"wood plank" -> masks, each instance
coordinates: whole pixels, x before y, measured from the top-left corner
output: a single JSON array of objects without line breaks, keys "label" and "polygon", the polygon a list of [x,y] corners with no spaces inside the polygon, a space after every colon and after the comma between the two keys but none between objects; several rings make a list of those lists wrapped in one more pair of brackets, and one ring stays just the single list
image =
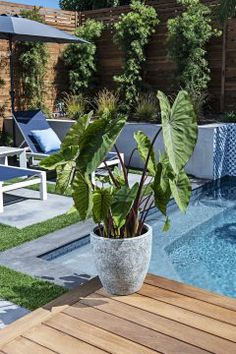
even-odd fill
[{"label": "wood plank", "polygon": [[[140,308],[144,310],[167,318],[173,320],[177,321],[188,326],[196,328],[219,337],[227,339],[236,343],[236,333],[235,326],[230,325],[198,314],[193,312],[170,305],[138,294],[134,294],[130,296],[125,296],[120,299],[119,297],[113,296],[114,299],[118,301],[124,301],[128,304],[132,306]],[[101,294],[108,296],[104,290],[101,290]]]},{"label": "wood plank", "polygon": [[47,321],[45,324],[53,328],[61,331],[90,344],[114,354],[128,354],[132,353],[139,354],[145,354],[158,353],[155,351],[153,351],[117,335],[106,331],[75,318],[65,314],[60,313]]},{"label": "wood plank", "polygon": [[154,299],[168,303],[175,306],[189,310],[193,312],[201,314],[233,325],[236,325],[236,312],[215,305],[190,297],[157,287],[145,284],[142,288],[138,293],[141,295]]},{"label": "wood plank", "polygon": [[17,339],[7,344],[3,349],[5,354],[55,354],[55,352],[50,350],[27,339],[20,337],[17,338]]},{"label": "wood plank", "polygon": [[42,325],[35,327],[24,334],[24,338],[31,340],[57,353],[64,354],[77,354],[81,353],[92,354],[101,354],[106,352],[101,350],[82,341],[78,339],[61,332],[49,327],[42,324]]},{"label": "wood plank", "polygon": [[41,323],[52,315],[61,311],[67,307],[77,302],[80,298],[88,295],[100,288],[101,284],[98,278],[94,278],[89,282],[70,292],[63,295],[62,296],[41,308],[25,316],[14,323],[12,325],[1,330],[0,343],[0,348],[5,344],[17,337],[21,335],[29,329]]},{"label": "wood plank", "polygon": [[[107,298],[97,293],[88,296],[80,302],[84,304],[96,307],[96,304],[101,303],[99,307],[100,310],[108,313],[139,324],[145,327],[152,329],[181,341],[191,344],[211,352],[225,354],[225,348],[232,350],[235,346],[224,339],[216,337],[210,334],[166,318],[161,316],[156,315],[138,308],[127,305],[123,300],[122,296],[119,301],[113,299],[113,297]],[[78,307],[76,303],[73,307],[74,308]]]},{"label": "wood plank", "polygon": [[103,301],[97,301],[96,306],[92,307],[79,303],[75,307],[71,307],[65,310],[64,313],[83,321],[98,327],[102,329],[127,339],[133,341],[150,349],[167,354],[179,353],[198,354],[205,354],[209,352],[183,342],[176,339],[140,325],[123,319],[113,315],[111,315],[100,310]]},{"label": "wood plank", "polygon": [[165,278],[149,274],[148,273],[145,283],[165,289],[173,291],[177,293],[192,297],[212,304],[229,309],[230,310],[236,311],[236,303],[235,299],[233,299],[212,293],[189,285]]}]

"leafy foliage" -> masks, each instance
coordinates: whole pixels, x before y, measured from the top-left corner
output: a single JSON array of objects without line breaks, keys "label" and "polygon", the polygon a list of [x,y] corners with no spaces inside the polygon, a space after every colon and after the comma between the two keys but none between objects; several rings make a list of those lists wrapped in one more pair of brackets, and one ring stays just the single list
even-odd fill
[{"label": "leafy foliage", "polygon": [[100,22],[93,20],[87,20],[83,26],[81,26],[76,30],[75,35],[84,39],[90,42],[90,44],[70,44],[64,51],[62,59],[64,64],[68,71],[69,81],[69,89],[74,95],[78,95],[82,93],[87,91],[91,86],[93,84],[94,74],[96,71],[96,62],[95,58],[96,52],[96,46],[95,42],[101,35],[104,25]]},{"label": "leafy foliage", "polygon": [[121,48],[124,53],[124,62],[123,73],[114,77],[114,79],[118,84],[122,99],[124,100],[124,107],[126,111],[129,111],[134,104],[139,91],[142,79],[142,73],[143,65],[146,61],[145,48],[149,41],[151,36],[155,31],[156,26],[159,22],[155,9],[153,7],[145,5],[144,1],[138,0],[131,0],[131,11],[126,14],[121,15],[118,22],[115,25],[116,32],[114,36],[114,42]]},{"label": "leafy foliage", "polygon": [[[108,118],[106,114],[102,115],[96,120],[89,124],[92,114],[79,118],[68,134],[59,153],[49,157],[41,163],[42,167],[50,169],[55,168],[59,169],[58,181],[59,185],[66,180],[72,188],[75,206],[82,220],[92,216],[98,225],[98,233],[102,236],[114,238],[133,237],[140,235],[143,230],[148,211],[153,205],[153,199],[155,206],[167,217],[163,230],[167,230],[170,225],[170,221],[167,214],[167,206],[172,194],[181,211],[185,212],[189,203],[191,192],[191,185],[187,176],[184,171],[184,167],[191,156],[197,139],[197,125],[194,110],[187,92],[181,90],[172,106],[165,95],[161,92],[157,93],[160,101],[162,121],[162,129],[158,130],[152,141],[142,132],[137,132],[135,136],[138,151],[145,164],[140,182],[130,187],[127,170],[117,149],[117,153],[123,170],[117,168],[113,171],[107,166],[108,177],[98,184],[90,179],[91,174],[95,172],[115,143],[126,122],[125,117],[119,115],[112,119]],[[157,162],[154,150],[154,145],[162,130],[166,151]],[[151,182],[146,185],[147,176],[151,174]],[[141,213],[141,206],[147,212]],[[71,166],[71,170],[68,174],[68,166]]]},{"label": "leafy foliage", "polygon": [[150,93],[143,93],[138,95],[136,104],[134,108],[134,114],[132,115],[132,119],[136,121],[141,121],[141,122],[145,121],[152,122],[157,122],[158,112],[159,111],[158,107],[158,103],[157,99],[154,94]]},{"label": "leafy foliage", "polygon": [[63,103],[62,101],[63,106],[64,114],[65,112],[67,118],[72,119],[72,120],[77,118],[75,117],[81,116],[85,114],[87,110],[87,107],[89,103],[88,99],[83,95],[82,94],[76,95],[66,93],[63,99]]},{"label": "leafy foliage", "polygon": [[226,112],[221,116],[219,116],[218,120],[219,122],[232,123],[236,123],[236,112],[234,111],[228,111],[230,112]]},{"label": "leafy foliage", "polygon": [[59,3],[61,8],[65,10],[76,11],[83,11],[96,9],[101,8],[109,7],[126,5],[130,3],[130,0],[60,0]]},{"label": "leafy foliage", "polygon": [[200,96],[207,90],[210,79],[210,71],[207,59],[206,58],[206,45],[212,37],[221,35],[219,31],[213,28],[210,8],[206,5],[201,3],[200,0],[177,0],[177,2],[185,7],[183,13],[168,21],[168,31],[169,53],[170,57],[176,64],[177,69],[176,78],[176,83],[182,88],[188,91],[192,98],[200,103],[198,96]]},{"label": "leafy foliage", "polygon": [[[20,66],[20,70],[19,72],[22,89],[23,94],[21,99],[22,101],[21,103],[26,106],[32,108],[39,108],[43,107],[43,96],[45,89],[45,80],[46,68],[49,58],[49,54],[46,46],[44,43],[36,42],[20,42],[16,47],[17,54]],[[21,16],[29,19],[34,21],[43,22],[42,16],[40,14],[40,8],[34,7],[33,10],[21,10]]]},{"label": "leafy foliage", "polygon": [[118,111],[119,97],[117,93],[114,93],[108,90],[108,89],[104,89],[98,93],[95,99],[96,112],[99,116],[104,114],[109,115],[114,115]]},{"label": "leafy foliage", "polygon": [[197,135],[197,131],[196,116],[192,105],[189,104],[189,95],[184,91],[180,91],[172,107],[167,97],[161,92],[157,93],[160,103],[162,115],[162,124],[165,148],[172,168],[176,174],[183,169],[193,152],[196,143]]},{"label": "leafy foliage", "polygon": [[220,0],[220,4],[218,9],[218,13],[219,17],[222,22],[226,21],[227,19],[232,17],[235,15],[236,5],[236,0]]}]

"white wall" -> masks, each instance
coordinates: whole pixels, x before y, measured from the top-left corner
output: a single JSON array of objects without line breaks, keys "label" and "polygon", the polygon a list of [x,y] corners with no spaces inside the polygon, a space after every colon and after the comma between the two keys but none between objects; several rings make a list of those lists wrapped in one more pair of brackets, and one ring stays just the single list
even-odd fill
[{"label": "white wall", "polygon": [[[186,167],[186,171],[190,174],[199,178],[213,179],[213,154],[214,132],[215,128],[223,124],[209,124],[211,125],[199,126],[199,131],[197,144],[192,157]],[[117,141],[117,145],[120,151],[125,151],[125,160],[127,164],[131,154],[136,145],[135,141],[133,137],[134,133],[139,130],[144,132],[151,140],[156,133],[159,128],[160,130],[160,125],[143,123],[127,123],[120,136]],[[136,151],[132,160],[131,166],[138,168],[143,168],[143,163]],[[154,146],[155,151],[157,156],[159,151],[163,151],[163,138],[161,134]]]},{"label": "white wall", "polygon": [[[223,124],[209,124],[211,125],[199,126],[199,132],[198,141],[195,150],[191,159],[187,165],[186,168],[187,173],[200,178],[213,179],[213,148],[214,132],[215,128]],[[143,131],[151,140],[161,126],[156,124],[140,123],[127,123],[120,136],[117,141],[117,145],[120,151],[125,153],[125,161],[127,164],[133,150],[136,146],[136,143],[133,137],[134,133],[139,130]],[[51,119],[47,121],[60,138],[62,140],[72,125],[74,121],[66,120]],[[143,163],[136,151],[132,160],[132,167],[139,168],[143,168]],[[163,140],[161,133],[154,147],[157,156],[159,151],[163,151]],[[5,129],[9,134],[12,134],[12,119],[6,119],[4,123]],[[22,139],[18,132],[17,137],[18,144]]]}]

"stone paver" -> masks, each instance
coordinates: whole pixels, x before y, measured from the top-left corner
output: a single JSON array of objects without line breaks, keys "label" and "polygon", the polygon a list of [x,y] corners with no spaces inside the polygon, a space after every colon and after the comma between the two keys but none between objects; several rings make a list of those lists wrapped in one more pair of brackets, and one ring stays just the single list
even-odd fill
[{"label": "stone paver", "polygon": [[[0,214],[0,224],[3,224],[21,229],[31,225],[45,221],[55,217],[66,213],[72,207],[73,203],[72,198],[52,194],[48,194],[48,200],[42,202],[39,198],[39,192],[26,189],[21,189],[10,193],[10,194],[5,196],[6,204],[9,200],[9,205],[7,204],[4,208],[4,213]],[[14,202],[12,201],[18,197],[18,202]]]},{"label": "stone paver", "polygon": [[71,242],[89,234],[94,225],[91,221],[86,222],[81,222],[57,231],[35,240],[21,245],[1,253],[0,254],[0,264],[17,271],[41,278],[69,288],[72,288],[83,283],[91,277],[90,269],[87,267],[78,267],[77,269],[73,268],[73,270],[65,265],[60,263],[55,263],[39,258],[39,256]]},{"label": "stone paver", "polygon": [[0,329],[1,329],[17,320],[18,319],[24,316],[30,312],[29,310],[23,308],[13,304],[13,303],[6,301],[0,299]]}]

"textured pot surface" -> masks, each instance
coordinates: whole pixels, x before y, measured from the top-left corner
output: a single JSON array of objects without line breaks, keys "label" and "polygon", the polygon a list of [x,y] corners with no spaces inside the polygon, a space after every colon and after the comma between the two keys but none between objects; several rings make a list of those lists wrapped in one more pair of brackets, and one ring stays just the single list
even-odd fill
[{"label": "textured pot surface", "polygon": [[149,268],[152,248],[152,228],[146,225],[146,233],[139,237],[124,239],[111,239],[98,236],[93,232],[91,234],[91,242],[93,253],[93,255],[97,271],[102,284],[106,291],[115,295],[127,295],[136,292],[141,288]]}]

